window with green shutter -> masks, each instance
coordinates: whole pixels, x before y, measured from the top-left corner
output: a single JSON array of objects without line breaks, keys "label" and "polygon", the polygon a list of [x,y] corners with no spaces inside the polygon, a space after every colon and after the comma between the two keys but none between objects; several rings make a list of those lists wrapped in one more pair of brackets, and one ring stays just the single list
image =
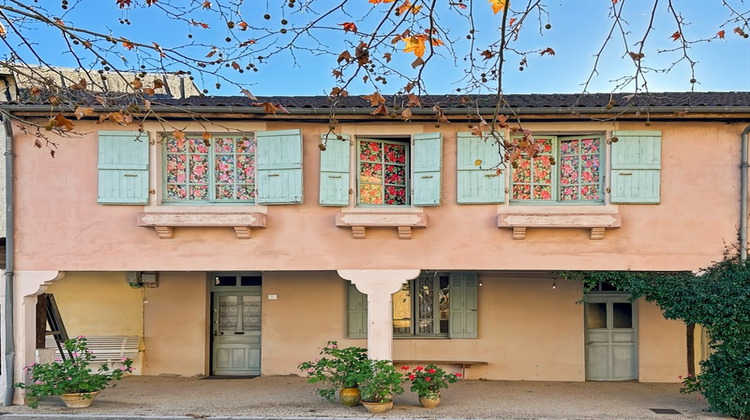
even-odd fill
[{"label": "window with green shutter", "polygon": [[[392,295],[393,315],[393,337],[434,337],[459,338],[477,338],[477,286],[478,282],[476,273],[430,273],[421,276],[404,284],[400,290]],[[366,337],[367,327],[367,305],[366,296],[357,290],[355,286],[349,284],[348,293],[348,310],[347,329],[349,338],[359,338]]]},{"label": "window with green shutter", "polygon": [[301,131],[297,130],[285,130],[243,135],[216,134],[208,138],[198,135],[170,136],[165,139],[163,149],[163,177],[164,183],[162,203],[189,203],[194,204],[227,203],[272,204],[302,203]]},{"label": "window with green shutter", "polygon": [[458,133],[457,142],[457,202],[461,204],[473,204],[502,203],[505,199],[505,171],[500,162],[501,158],[497,143],[491,139],[473,135],[467,132]]},{"label": "window with green shutter", "polygon": [[104,204],[133,205],[144,205],[149,203],[149,139],[146,133],[135,131],[98,131],[98,202]]},{"label": "window with green shutter", "polygon": [[323,134],[321,137],[321,144],[325,144],[325,150],[320,150],[320,196],[319,203],[324,206],[347,206],[349,203],[349,171],[351,144],[349,135],[342,135],[340,141],[335,135]]},{"label": "window with green shutter", "polygon": [[614,131],[612,136],[618,140],[612,142],[611,171],[611,203],[648,204],[660,204],[661,143],[661,131]]}]

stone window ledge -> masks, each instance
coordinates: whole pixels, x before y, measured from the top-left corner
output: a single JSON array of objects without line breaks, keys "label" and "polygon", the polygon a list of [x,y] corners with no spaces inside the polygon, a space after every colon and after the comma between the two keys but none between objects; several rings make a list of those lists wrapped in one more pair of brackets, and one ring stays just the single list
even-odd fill
[{"label": "stone window ledge", "polygon": [[389,211],[358,211],[354,212],[340,212],[336,214],[336,226],[344,228],[351,227],[352,235],[356,239],[365,239],[367,227],[386,227],[396,228],[399,239],[411,239],[412,235],[412,228],[427,228],[427,218],[425,214],[421,212],[413,212],[403,211],[399,212]]},{"label": "stone window ledge", "polygon": [[138,213],[137,226],[148,227],[153,227],[160,238],[165,239],[173,238],[175,228],[184,227],[232,227],[238,239],[249,239],[251,235],[251,228],[266,228],[266,215],[260,212],[252,211],[248,212],[236,211],[204,211],[155,211]]},{"label": "stone window ledge", "polygon": [[621,227],[621,218],[617,206],[603,206],[601,207],[583,207],[527,208],[515,207],[501,211],[497,217],[497,228],[507,228],[512,229],[513,239],[518,240],[525,239],[527,228],[575,228],[590,229],[590,240],[602,240],[606,229],[615,229]]}]

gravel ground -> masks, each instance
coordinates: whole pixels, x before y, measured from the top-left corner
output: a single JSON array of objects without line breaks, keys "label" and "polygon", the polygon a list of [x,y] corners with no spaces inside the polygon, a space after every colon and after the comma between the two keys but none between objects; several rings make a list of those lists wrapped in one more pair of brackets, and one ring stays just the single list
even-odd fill
[{"label": "gravel ground", "polygon": [[[392,410],[378,417],[388,418],[471,419],[711,419],[727,418],[708,411],[708,404],[694,395],[679,394],[679,384],[656,384],[629,382],[542,382],[466,380],[453,384],[443,392],[441,405],[434,410],[420,407],[415,393],[408,391],[394,399],[395,405]],[[53,416],[67,414],[139,416],[185,416],[195,418],[222,416],[344,418],[366,418],[371,417],[362,406],[350,408],[323,400],[314,393],[314,385],[307,384],[304,378],[293,376],[271,376],[248,379],[209,379],[155,376],[130,376],[117,383],[117,387],[105,389],[88,409],[67,409],[58,398],[44,399],[36,410],[24,406],[0,407],[0,418],[14,417],[9,414],[44,414]],[[651,409],[675,409],[679,414],[658,414]]]}]

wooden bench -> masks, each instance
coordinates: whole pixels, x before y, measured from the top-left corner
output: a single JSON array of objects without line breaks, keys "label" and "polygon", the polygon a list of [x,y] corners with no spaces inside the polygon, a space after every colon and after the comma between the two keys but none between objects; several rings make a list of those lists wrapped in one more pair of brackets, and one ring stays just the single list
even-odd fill
[{"label": "wooden bench", "polygon": [[[96,357],[92,362],[101,363],[106,363],[121,362],[123,358],[128,358],[133,359],[138,355],[140,344],[140,336],[86,336],[88,350]],[[59,350],[55,349],[55,360],[61,360]],[[54,343],[51,346],[56,347]]]},{"label": "wooden bench", "polygon": [[484,361],[477,361],[443,360],[432,360],[417,359],[413,360],[393,360],[393,363],[399,365],[422,365],[424,366],[428,364],[443,365],[456,365],[461,367],[461,371],[462,379],[465,378],[465,370],[470,367],[476,365],[488,365],[488,362]]}]

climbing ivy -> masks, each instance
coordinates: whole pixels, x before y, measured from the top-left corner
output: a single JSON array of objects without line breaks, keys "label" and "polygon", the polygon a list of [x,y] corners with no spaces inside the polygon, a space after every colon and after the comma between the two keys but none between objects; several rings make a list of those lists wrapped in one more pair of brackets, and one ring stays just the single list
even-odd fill
[{"label": "climbing ivy", "polygon": [[737,256],[726,255],[723,260],[697,273],[685,272],[643,272],[621,271],[595,272],[571,271],[556,273],[559,277],[583,281],[585,291],[593,290],[600,282],[606,282],[618,289],[630,291],[634,299],[641,298],[654,303],[663,310],[666,318],[702,325],[708,335],[711,352],[708,358],[701,362],[701,373],[695,377],[688,377],[684,383],[683,392],[698,391],[705,396],[713,411],[743,419],[750,419],[750,262],[741,262]]}]

